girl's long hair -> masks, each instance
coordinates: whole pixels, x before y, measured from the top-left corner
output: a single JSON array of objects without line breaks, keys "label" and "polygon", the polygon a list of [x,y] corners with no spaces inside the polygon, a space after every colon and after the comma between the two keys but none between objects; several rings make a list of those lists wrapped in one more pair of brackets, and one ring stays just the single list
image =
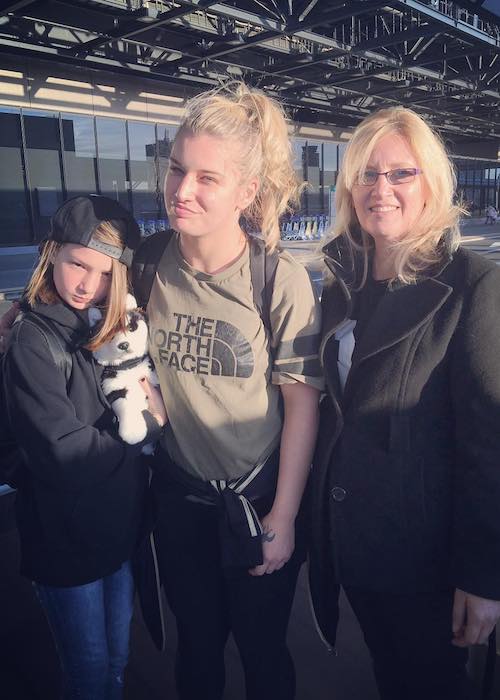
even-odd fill
[{"label": "girl's long hair", "polygon": [[280,237],[279,220],[282,215],[298,204],[302,187],[293,168],[293,154],[285,114],[280,104],[262,92],[239,81],[233,81],[222,87],[200,94],[188,101],[185,114],[178,133],[188,131],[198,135],[204,133],[226,140],[235,141],[234,155],[237,169],[241,175],[242,183],[253,178],[258,178],[258,189],[254,202],[241,214],[251,228],[261,232],[269,250],[276,248]]},{"label": "girl's long hair", "polygon": [[[126,313],[125,304],[128,288],[127,267],[116,259],[112,259],[111,282],[107,297],[102,306],[103,318],[97,329],[96,333],[85,347],[92,351],[106,343],[119,331],[123,331],[126,326]],[[43,246],[40,257],[25,291],[24,297],[31,307],[37,302],[52,304],[59,302],[60,298],[55,287],[53,277],[53,262],[58,252],[65,244],[49,239]],[[101,242],[116,246],[123,246],[119,231],[109,222],[103,221],[92,235]]]}]

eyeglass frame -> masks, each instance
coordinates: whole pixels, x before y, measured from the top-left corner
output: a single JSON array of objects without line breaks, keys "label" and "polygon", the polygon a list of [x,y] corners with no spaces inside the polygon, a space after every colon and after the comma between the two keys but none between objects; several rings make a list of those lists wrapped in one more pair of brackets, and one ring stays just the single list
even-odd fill
[{"label": "eyeglass frame", "polygon": [[[379,176],[384,175],[388,183],[393,186],[412,183],[417,175],[423,174],[423,170],[419,168],[396,168],[385,172],[369,171],[370,172],[374,172],[377,176],[374,182],[370,184],[366,183],[359,182],[357,178],[355,184],[365,187],[372,187],[376,185]],[[412,179],[408,180],[405,182],[395,183],[391,182],[389,178],[389,174],[399,170],[409,170],[414,171],[413,174]]]}]

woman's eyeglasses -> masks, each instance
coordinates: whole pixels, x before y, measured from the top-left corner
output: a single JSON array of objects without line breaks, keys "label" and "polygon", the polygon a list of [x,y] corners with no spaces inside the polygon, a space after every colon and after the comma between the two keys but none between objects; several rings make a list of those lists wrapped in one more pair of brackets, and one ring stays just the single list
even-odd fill
[{"label": "woman's eyeglasses", "polygon": [[382,175],[386,177],[388,182],[392,185],[398,185],[413,182],[415,177],[423,172],[421,169],[415,168],[399,168],[383,172],[379,172],[372,170],[366,170],[358,174],[357,181],[357,185],[372,186],[376,184],[378,177]]}]

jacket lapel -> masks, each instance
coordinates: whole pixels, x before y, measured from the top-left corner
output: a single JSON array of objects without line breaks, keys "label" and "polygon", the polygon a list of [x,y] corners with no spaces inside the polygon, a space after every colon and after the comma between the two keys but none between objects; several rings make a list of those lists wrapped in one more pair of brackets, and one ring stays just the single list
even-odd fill
[{"label": "jacket lapel", "polygon": [[349,315],[352,309],[352,302],[350,293],[342,277],[337,275],[333,262],[328,258],[326,258],[323,279],[322,306],[322,315],[323,335],[328,335],[339,327]]},{"label": "jacket lapel", "polygon": [[[441,258],[435,265],[428,269],[416,284],[399,286],[395,290],[384,295],[368,324],[355,352],[355,366],[367,358],[398,343],[422,326],[435,314],[452,292],[452,287],[440,280],[452,257],[447,239],[443,239]],[[362,255],[355,249],[348,247],[342,236],[325,245],[325,281],[322,299],[323,329],[320,356],[327,378],[334,373],[329,370],[333,342],[328,342],[342,323],[351,316],[353,308],[353,298],[349,290],[358,288],[363,276],[363,264]],[[330,376],[330,384],[334,383]]]},{"label": "jacket lapel", "polygon": [[356,365],[369,357],[398,343],[427,322],[437,311],[452,292],[452,287],[434,278],[426,278],[416,284],[410,285],[403,285],[392,292],[386,293],[382,298],[369,322],[357,348],[356,355]]},{"label": "jacket lapel", "polygon": [[335,332],[348,317],[352,308],[352,301],[348,290],[342,279],[336,275],[335,268],[330,259],[326,257],[324,274],[322,300],[322,339],[319,351],[319,357],[325,376],[326,381],[332,395],[340,396],[340,386],[337,368],[337,356],[338,344],[331,340]]}]

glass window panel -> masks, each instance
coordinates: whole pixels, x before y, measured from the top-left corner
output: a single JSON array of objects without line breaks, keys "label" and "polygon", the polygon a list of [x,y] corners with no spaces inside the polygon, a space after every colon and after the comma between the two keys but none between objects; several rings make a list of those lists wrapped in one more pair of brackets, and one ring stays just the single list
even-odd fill
[{"label": "glass window panel", "polygon": [[322,193],[320,189],[320,175],[322,155],[322,146],[321,142],[313,141],[308,141],[306,146],[307,160],[307,178],[308,182],[307,197],[307,213],[313,216],[324,213],[323,208],[323,204]]},{"label": "glass window panel", "polygon": [[305,180],[307,176],[307,141],[304,139],[293,138],[292,143],[294,158],[294,168],[301,181]]},{"label": "glass window panel", "polygon": [[166,214],[163,197],[164,181],[168,165],[168,161],[177,129],[174,127],[170,127],[163,124],[157,124],[157,143],[159,162],[159,180],[161,196],[159,197],[161,206],[161,216],[165,218]]},{"label": "glass window panel", "polygon": [[335,211],[334,198],[334,191],[333,189],[336,184],[338,173],[338,143],[327,142],[323,144],[323,194],[323,205],[325,209],[324,213],[328,216],[333,216]]},{"label": "glass window panel", "polygon": [[99,158],[105,158],[122,160],[127,158],[126,127],[125,121],[117,119],[98,117],[96,121],[99,152]]},{"label": "glass window panel", "polygon": [[466,167],[464,162],[459,160],[454,161],[454,162],[457,172],[457,181],[459,185],[464,185],[466,182]]},{"label": "glass window panel", "polygon": [[23,116],[26,141],[26,156],[32,194],[35,234],[36,240],[42,239],[48,232],[50,217],[63,201],[59,128],[59,117],[57,113],[31,111],[23,111]]},{"label": "glass window panel", "polygon": [[[294,156],[294,168],[297,176],[300,182],[307,180],[307,143],[306,139],[292,138],[292,145]],[[300,211],[307,212],[307,193],[303,191],[301,199]]]},{"label": "glass window panel", "polygon": [[94,193],[97,191],[96,174],[96,149],[93,117],[65,114],[62,118],[63,146],[63,154],[65,170],[65,180],[68,197]]},{"label": "glass window panel", "polygon": [[347,143],[339,143],[338,152],[338,171],[341,168],[344,155],[345,152],[347,147]]},{"label": "glass window panel", "polygon": [[96,122],[99,168],[99,177],[101,194],[117,200],[126,208],[130,208],[128,193],[128,184],[126,163],[127,155],[126,127],[124,121],[116,119],[97,117]]},{"label": "glass window panel", "polygon": [[472,187],[466,186],[463,191],[465,200],[468,204],[468,208],[472,211],[475,207],[480,206],[480,202],[476,201],[474,197],[474,190]]},{"label": "glass window panel", "polygon": [[32,239],[28,205],[23,173],[21,127],[19,111],[1,110],[0,115],[0,194],[1,230],[0,245],[18,245],[30,243]]},{"label": "glass window panel", "polygon": [[490,181],[494,182],[495,180],[496,172],[495,168],[488,168],[483,171],[484,175],[485,182]]},{"label": "glass window panel", "polygon": [[479,200],[481,205],[480,209],[485,211],[487,207],[491,204],[495,204],[494,194],[492,190],[488,188],[482,188],[480,191],[476,189],[476,198],[480,197]]},{"label": "glass window panel", "polygon": [[155,125],[150,123],[128,122],[131,189],[134,216],[139,220],[157,219],[159,215],[159,197],[156,164],[156,142]]},{"label": "glass window panel", "polygon": [[335,185],[338,170],[337,147],[337,143],[327,143],[329,142],[323,144],[324,172],[324,184],[327,189],[331,185]]}]

